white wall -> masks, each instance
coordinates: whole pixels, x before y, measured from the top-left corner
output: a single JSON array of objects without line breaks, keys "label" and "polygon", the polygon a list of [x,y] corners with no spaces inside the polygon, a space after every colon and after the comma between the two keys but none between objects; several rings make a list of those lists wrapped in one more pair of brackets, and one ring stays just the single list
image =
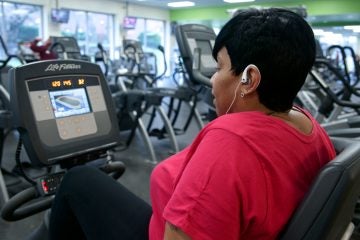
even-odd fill
[{"label": "white wall", "polygon": [[170,12],[167,10],[163,9],[153,8],[137,5],[133,5],[129,4],[128,7],[128,15],[131,16],[135,16],[139,17],[155,19],[160,20],[165,20],[169,21],[170,17]]}]

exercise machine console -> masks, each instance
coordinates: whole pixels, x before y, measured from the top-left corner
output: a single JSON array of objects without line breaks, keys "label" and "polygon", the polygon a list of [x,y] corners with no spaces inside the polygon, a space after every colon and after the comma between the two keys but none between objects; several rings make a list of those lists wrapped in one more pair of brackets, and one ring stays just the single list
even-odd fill
[{"label": "exercise machine console", "polygon": [[95,64],[81,61],[43,61],[45,62],[34,63],[15,68],[10,71],[11,87],[11,106],[13,111],[15,128],[18,128],[31,161],[36,165],[51,165],[61,161],[73,160],[79,158],[91,160],[97,157],[107,149],[114,147],[118,144],[118,130],[116,117],[111,96],[106,82],[99,67]]},{"label": "exercise machine console", "polygon": [[[100,68],[97,64],[75,60],[51,60],[31,63],[13,69],[9,72],[10,82],[10,103],[13,114],[14,125],[20,133],[18,148],[23,144],[26,150],[32,165],[48,167],[54,165],[59,165],[61,169],[36,179],[28,179],[32,186],[20,192],[5,203],[1,211],[2,218],[9,221],[14,221],[25,218],[50,207],[53,200],[52,196],[59,185],[66,170],[76,165],[84,164],[93,160],[104,159],[107,151],[119,145],[119,132],[115,110],[109,88]],[[123,174],[124,168],[123,163],[105,161],[98,167],[107,173]]]},{"label": "exercise machine console", "polygon": [[216,34],[212,29],[206,26],[198,24],[185,24],[183,25],[179,25],[176,29],[176,39],[179,46],[180,54],[184,62],[185,67],[189,75],[192,82],[206,86],[211,87],[210,79],[212,75],[216,72],[216,63],[212,56],[212,50],[215,43]]},{"label": "exercise machine console", "polygon": [[211,93],[211,87],[210,78],[216,71],[216,62],[212,56],[212,50],[215,43],[216,35],[212,28],[198,24],[185,24],[183,25],[179,25],[176,29],[175,35],[179,48],[180,55],[183,61],[185,69],[188,74],[190,82],[192,82],[195,88],[197,88],[199,99],[202,99],[209,107],[208,119],[211,120],[216,117],[215,109],[213,103],[213,97]]},{"label": "exercise machine console", "polygon": [[51,36],[50,39],[52,44],[50,48],[50,50],[54,52],[58,55],[58,59],[74,59],[79,60],[90,61],[90,60],[89,56],[83,55],[82,56],[81,51],[77,41],[76,38],[72,37],[65,37]]}]

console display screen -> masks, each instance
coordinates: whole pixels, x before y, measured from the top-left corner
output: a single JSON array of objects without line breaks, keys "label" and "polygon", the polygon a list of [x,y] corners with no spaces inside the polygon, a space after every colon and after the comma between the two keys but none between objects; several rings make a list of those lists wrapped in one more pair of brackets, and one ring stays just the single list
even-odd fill
[{"label": "console display screen", "polygon": [[201,49],[201,64],[206,68],[215,69],[217,64],[216,63],[212,56],[212,49],[211,42],[209,41],[200,40],[196,40],[196,43],[197,47]]},{"label": "console display screen", "polygon": [[56,118],[65,117],[81,114],[92,112],[91,111],[86,92],[84,88],[76,88],[74,89],[63,90],[57,91],[49,91],[50,99],[54,114]]}]

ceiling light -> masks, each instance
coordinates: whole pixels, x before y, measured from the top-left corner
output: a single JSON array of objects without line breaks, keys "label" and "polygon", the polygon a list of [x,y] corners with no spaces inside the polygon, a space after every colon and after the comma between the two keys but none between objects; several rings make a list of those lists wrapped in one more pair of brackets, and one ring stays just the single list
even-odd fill
[{"label": "ceiling light", "polygon": [[231,3],[242,3],[249,2],[253,2],[256,0],[223,0],[224,2]]},{"label": "ceiling light", "polygon": [[186,1],[181,1],[179,2],[169,2],[167,5],[170,7],[190,7],[195,5],[195,3],[194,2]]}]

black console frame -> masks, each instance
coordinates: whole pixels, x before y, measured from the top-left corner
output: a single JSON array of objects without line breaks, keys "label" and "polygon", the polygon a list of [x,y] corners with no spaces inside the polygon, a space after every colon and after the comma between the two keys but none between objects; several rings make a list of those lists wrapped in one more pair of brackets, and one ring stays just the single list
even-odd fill
[{"label": "black console frame", "polygon": [[[11,108],[13,112],[14,126],[18,129],[30,159],[33,165],[52,165],[61,162],[69,164],[73,163],[77,164],[95,159],[107,151],[106,150],[114,147],[119,144],[119,129],[116,123],[117,121],[115,109],[107,83],[101,72],[100,68],[97,64],[76,60],[51,60],[27,64],[10,70],[9,75],[11,80]],[[72,76],[76,75],[93,76],[98,77],[100,86],[103,92],[107,92],[103,96],[108,113],[109,121],[111,127],[108,133],[101,136],[82,136],[74,140],[65,141],[60,145],[55,147],[46,145],[41,139],[37,130],[36,121],[33,111],[31,111],[32,107],[27,89],[27,81],[41,77],[66,76]]]}]

